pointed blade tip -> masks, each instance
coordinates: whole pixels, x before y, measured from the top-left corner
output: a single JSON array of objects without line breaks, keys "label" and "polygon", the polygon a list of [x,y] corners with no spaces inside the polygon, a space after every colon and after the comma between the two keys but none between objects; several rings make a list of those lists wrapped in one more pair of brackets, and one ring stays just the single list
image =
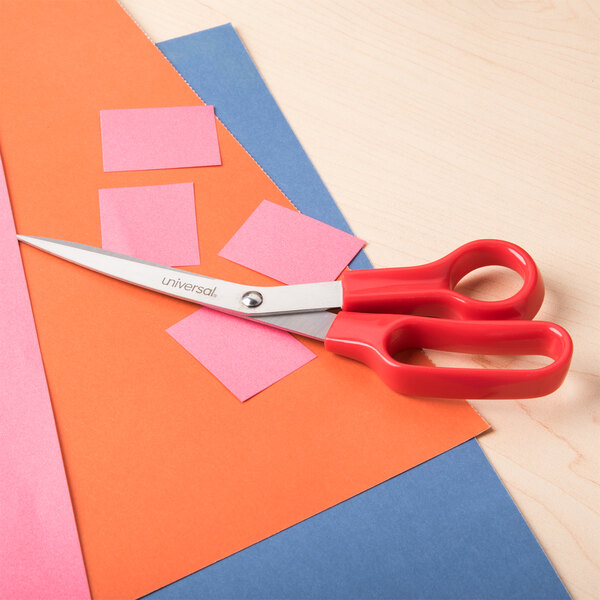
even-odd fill
[{"label": "pointed blade tip", "polygon": [[16,234],[17,239],[21,242],[25,243],[32,246],[37,246],[36,242],[38,242],[41,238],[34,236],[30,236],[26,235]]}]

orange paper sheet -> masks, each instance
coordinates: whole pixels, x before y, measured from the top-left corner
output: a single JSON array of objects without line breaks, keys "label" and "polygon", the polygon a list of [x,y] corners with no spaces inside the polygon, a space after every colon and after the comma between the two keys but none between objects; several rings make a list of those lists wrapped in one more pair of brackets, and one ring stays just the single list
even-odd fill
[{"label": "orange paper sheet", "polygon": [[[318,358],[242,405],[164,331],[197,309],[192,305],[112,280],[25,246],[21,249],[92,594],[96,598],[135,598],[239,550],[404,471],[482,432],[487,426],[465,401],[413,400],[391,392],[366,366],[326,353],[318,342],[303,340]],[[263,198],[290,208],[290,203],[219,122],[218,134],[223,166],[159,171],[103,173],[99,116],[100,109],[200,105],[201,101],[126,14],[113,0],[3,3],[0,24],[0,135],[18,232],[101,245],[98,188],[194,182],[203,273],[238,281],[267,285],[273,281],[216,255]]]}]

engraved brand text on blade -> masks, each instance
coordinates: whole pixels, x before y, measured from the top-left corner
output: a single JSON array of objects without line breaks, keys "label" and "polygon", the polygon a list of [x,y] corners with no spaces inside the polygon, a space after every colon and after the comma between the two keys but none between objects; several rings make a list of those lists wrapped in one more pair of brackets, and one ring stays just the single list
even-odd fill
[{"label": "engraved brand text on blade", "polygon": [[212,296],[216,296],[216,287],[210,288],[201,286],[183,281],[180,279],[173,279],[164,277],[161,282],[163,285],[183,290],[188,291],[194,292],[200,295]]}]

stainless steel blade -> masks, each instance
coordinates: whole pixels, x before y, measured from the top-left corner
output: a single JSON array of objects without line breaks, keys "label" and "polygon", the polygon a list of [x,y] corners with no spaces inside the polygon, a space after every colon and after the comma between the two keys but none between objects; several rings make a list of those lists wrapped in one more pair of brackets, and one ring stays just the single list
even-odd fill
[{"label": "stainless steel blade", "polygon": [[271,326],[308,337],[324,341],[328,332],[337,314],[326,311],[316,312],[300,313],[266,316],[254,317],[248,318],[251,320],[256,320]]},{"label": "stainless steel blade", "polygon": [[[342,291],[341,282],[327,282],[308,284],[273,286],[246,286],[177,269],[78,243],[40,237],[17,235],[19,240],[46,252],[97,272],[147,289],[240,316],[281,315],[319,311],[342,307]],[[295,329],[283,325],[285,329]]]}]

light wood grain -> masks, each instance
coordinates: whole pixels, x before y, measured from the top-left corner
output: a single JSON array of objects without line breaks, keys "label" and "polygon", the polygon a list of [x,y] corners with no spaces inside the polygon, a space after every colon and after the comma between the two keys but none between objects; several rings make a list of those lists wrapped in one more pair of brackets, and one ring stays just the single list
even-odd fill
[{"label": "light wood grain", "polygon": [[[122,4],[154,42],[232,21],[281,107],[358,236],[368,240],[368,254],[378,267],[417,264],[435,259],[463,242],[480,237],[506,238],[527,248],[541,267],[548,291],[540,317],[563,324],[572,334],[576,347],[572,370],[562,390],[543,400],[472,402],[494,428],[479,441],[575,599],[600,598],[600,377],[600,203],[598,198],[600,173],[600,3],[575,0],[364,1],[122,0]],[[485,279],[480,295],[505,294],[515,282],[503,276],[496,285]],[[447,357],[433,357],[444,365]]]}]

